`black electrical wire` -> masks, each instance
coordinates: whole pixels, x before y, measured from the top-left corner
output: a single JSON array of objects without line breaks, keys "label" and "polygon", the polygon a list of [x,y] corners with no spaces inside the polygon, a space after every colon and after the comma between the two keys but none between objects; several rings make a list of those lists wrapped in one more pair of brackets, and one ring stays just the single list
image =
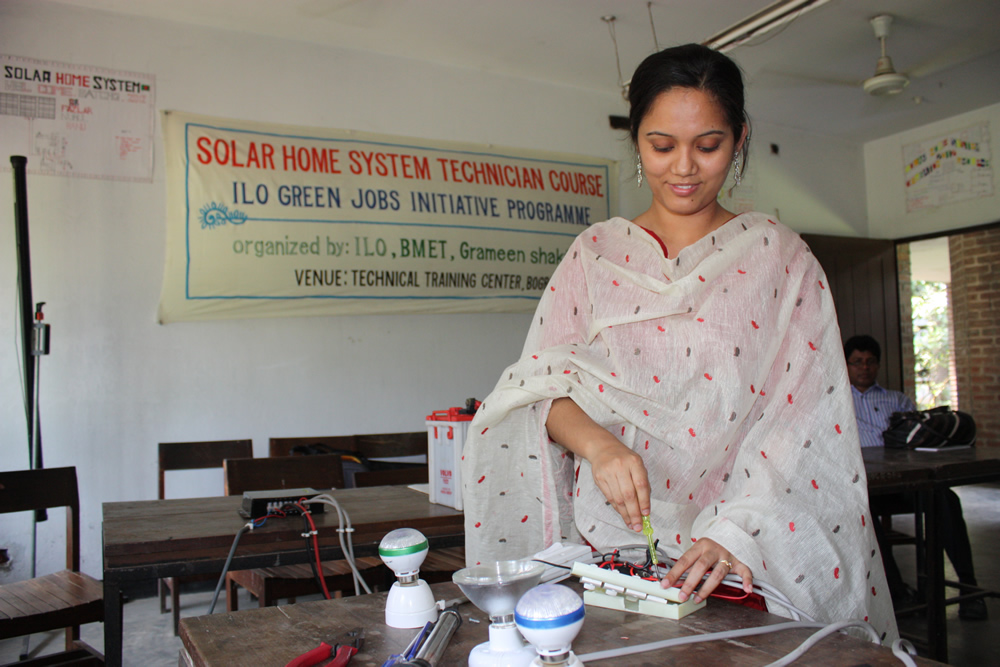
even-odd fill
[{"label": "black electrical wire", "polygon": [[213,614],[220,592],[226,579],[227,573],[241,537],[246,532],[251,529],[252,524],[248,523],[241,527],[235,537],[214,592],[213,598],[209,609],[208,614]]},{"label": "black electrical wire", "polygon": [[547,561],[540,559],[536,558],[531,560],[534,562],[538,562],[550,566],[563,569],[570,570],[572,569],[572,567],[564,564],[560,564]]}]

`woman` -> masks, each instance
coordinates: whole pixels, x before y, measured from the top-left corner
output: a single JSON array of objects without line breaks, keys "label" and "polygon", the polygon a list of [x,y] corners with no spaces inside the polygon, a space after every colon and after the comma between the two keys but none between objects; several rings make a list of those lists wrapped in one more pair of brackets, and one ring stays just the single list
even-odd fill
[{"label": "woman", "polygon": [[716,199],[731,167],[737,182],[745,165],[748,130],[739,68],[724,55],[696,44],[656,52],[637,68],[629,91],[631,136],[638,153],[638,174],[652,188],[652,206],[633,221],[616,218],[592,226],[575,240],[541,300],[519,362],[508,369],[471,424],[463,471],[467,543],[469,563],[529,556],[556,541],[585,541],[601,551],[641,541],[641,518],[648,514],[661,545],[677,563],[665,577],[664,586],[677,584],[683,572],[682,597],[706,598],[730,571],[740,576],[748,593],[754,578],[775,585],[801,609],[821,620],[865,618],[890,638],[897,633],[869,513],[866,483],[835,312],[822,270],[798,235],[761,213],[733,215]]}]

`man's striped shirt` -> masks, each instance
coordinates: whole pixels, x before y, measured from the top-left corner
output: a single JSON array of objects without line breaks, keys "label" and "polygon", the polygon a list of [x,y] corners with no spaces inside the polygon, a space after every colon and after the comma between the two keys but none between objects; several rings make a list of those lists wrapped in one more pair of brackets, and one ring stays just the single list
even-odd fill
[{"label": "man's striped shirt", "polygon": [[901,392],[885,389],[876,383],[863,393],[852,385],[852,393],[859,432],[861,447],[869,447],[884,446],[883,433],[888,426],[890,416],[895,412],[905,412],[917,410],[911,399]]}]

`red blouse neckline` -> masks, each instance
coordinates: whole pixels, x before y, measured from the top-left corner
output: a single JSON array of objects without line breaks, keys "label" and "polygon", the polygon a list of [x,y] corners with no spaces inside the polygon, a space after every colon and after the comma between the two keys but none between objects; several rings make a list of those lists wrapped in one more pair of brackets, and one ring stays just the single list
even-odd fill
[{"label": "red blouse neckline", "polygon": [[667,246],[664,242],[656,233],[651,230],[641,226],[642,225],[637,225],[656,240],[659,244],[663,252],[664,258],[669,258],[669,254]]}]

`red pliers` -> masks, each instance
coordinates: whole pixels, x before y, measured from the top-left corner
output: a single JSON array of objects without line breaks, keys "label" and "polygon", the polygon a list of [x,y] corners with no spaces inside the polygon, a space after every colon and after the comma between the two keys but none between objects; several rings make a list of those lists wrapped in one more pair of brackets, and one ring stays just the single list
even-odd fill
[{"label": "red pliers", "polygon": [[332,647],[324,641],[319,646],[297,657],[287,664],[286,667],[312,667],[332,658],[324,667],[345,667],[354,655],[360,651],[364,642],[364,630],[359,628],[342,634]]}]

